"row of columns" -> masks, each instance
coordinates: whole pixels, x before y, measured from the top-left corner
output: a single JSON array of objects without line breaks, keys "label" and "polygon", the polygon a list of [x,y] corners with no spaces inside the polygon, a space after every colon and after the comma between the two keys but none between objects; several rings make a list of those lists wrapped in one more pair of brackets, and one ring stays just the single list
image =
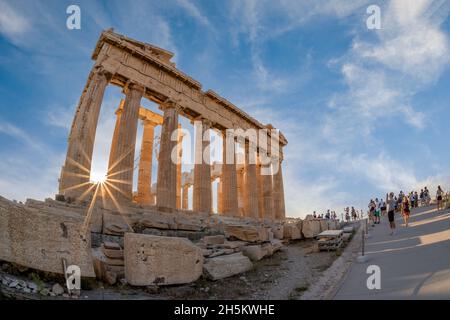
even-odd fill
[{"label": "row of columns", "polygon": [[[219,184],[218,201],[219,213],[228,216],[243,216],[255,218],[283,219],[285,214],[283,182],[280,163],[278,163],[279,170],[273,175],[261,175],[261,164],[254,164],[257,156],[255,147],[245,141],[245,163],[243,171],[236,171],[235,137],[226,136],[230,132],[224,131],[222,176]],[[61,175],[60,192],[67,196],[79,197],[89,186],[92,153],[99,113],[105,89],[111,76],[101,70],[94,70],[82,95],[72,127],[66,161]],[[107,178],[110,183],[112,196],[118,201],[131,202],[133,198],[132,192],[135,148],[140,105],[145,89],[131,82],[124,90],[126,96],[123,108],[117,111],[117,119],[112,141]],[[161,105],[164,114],[161,133],[156,194],[156,205],[160,208],[187,208],[188,189],[181,186],[181,161],[172,162],[172,150],[181,144],[182,134],[178,138],[178,142],[171,139],[173,133],[178,127],[179,106],[168,100]],[[212,123],[206,119],[201,119],[199,131],[204,134],[196,134],[195,160],[193,191],[193,211],[212,213],[212,196],[210,155],[209,150],[210,140],[209,131],[212,127]],[[143,121],[143,137],[139,166],[137,202],[145,204],[153,203],[151,188],[152,156],[155,122]],[[181,160],[181,149],[178,149],[177,158]]]}]

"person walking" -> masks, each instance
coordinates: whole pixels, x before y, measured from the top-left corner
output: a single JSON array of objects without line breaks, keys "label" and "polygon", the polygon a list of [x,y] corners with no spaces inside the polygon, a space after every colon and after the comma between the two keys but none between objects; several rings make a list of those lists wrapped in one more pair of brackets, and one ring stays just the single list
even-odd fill
[{"label": "person walking", "polygon": [[405,226],[406,227],[408,227],[408,225],[410,214],[410,203],[408,199],[408,197],[404,197],[402,204],[402,215],[404,220]]},{"label": "person walking", "polygon": [[369,217],[372,222],[372,226],[374,226],[376,222],[375,214],[375,210],[376,206],[374,201],[371,199],[368,206],[369,210]]},{"label": "person walking", "polygon": [[390,227],[391,232],[390,235],[394,235],[395,233],[396,226],[395,223],[395,215],[396,201],[394,198],[394,194],[392,191],[389,195],[388,204],[387,202],[388,214],[388,219]]},{"label": "person walking", "polygon": [[443,197],[444,192],[443,191],[441,188],[440,184],[437,189],[436,195],[437,207],[437,211],[439,211],[443,209],[442,203]]}]

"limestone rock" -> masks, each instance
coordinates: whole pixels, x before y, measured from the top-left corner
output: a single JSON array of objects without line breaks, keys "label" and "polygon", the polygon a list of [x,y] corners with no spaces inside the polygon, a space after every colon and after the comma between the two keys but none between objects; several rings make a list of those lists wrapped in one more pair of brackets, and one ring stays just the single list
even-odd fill
[{"label": "limestone rock", "polygon": [[126,233],[124,245],[125,259],[125,276],[128,283],[137,286],[182,284],[195,281],[202,275],[203,259],[203,254],[202,250],[187,239],[183,238],[153,236],[140,234]]},{"label": "limestone rock", "polygon": [[64,289],[60,284],[56,283],[57,284],[54,284],[52,288],[52,292],[56,295],[62,295],[64,293]]},{"label": "limestone rock", "polygon": [[268,253],[268,252],[267,248],[264,248],[260,245],[252,245],[250,246],[246,246],[242,248],[242,253],[251,260],[254,261],[258,261],[265,257]]},{"label": "limestone rock", "polygon": [[287,224],[285,225],[284,226],[284,238],[286,239],[297,240],[302,238],[300,230],[299,230],[295,224]]},{"label": "limestone rock", "polygon": [[213,236],[206,236],[202,238],[203,243],[207,245],[213,245],[224,244],[225,242],[225,236],[223,235],[217,235]]},{"label": "limestone rock", "polygon": [[84,216],[70,208],[53,208],[43,205],[38,208],[32,208],[12,202],[0,196],[0,260],[16,263],[20,265],[43,271],[62,274],[63,270],[61,262],[65,258],[68,265],[79,265],[82,277],[95,277],[91,252],[90,236],[83,238],[79,236],[83,233]]},{"label": "limestone rock", "polygon": [[233,237],[240,240],[250,242],[261,242],[268,241],[269,238],[268,229],[263,227],[250,226],[246,225],[226,225],[225,228],[225,232],[228,237]]},{"label": "limestone rock", "polygon": [[207,259],[204,265],[204,272],[206,277],[212,280],[216,280],[225,278],[245,272],[249,271],[253,265],[249,258],[245,256],[241,253],[237,253],[229,255],[225,255],[209,259]]},{"label": "limestone rock", "polygon": [[321,231],[320,225],[320,221],[316,220],[304,220],[302,226],[302,233],[305,238],[313,238],[318,235]]},{"label": "limestone rock", "polygon": [[322,220],[324,219],[320,220],[320,232],[322,232],[328,230],[329,226],[328,228],[328,221],[326,220]]}]

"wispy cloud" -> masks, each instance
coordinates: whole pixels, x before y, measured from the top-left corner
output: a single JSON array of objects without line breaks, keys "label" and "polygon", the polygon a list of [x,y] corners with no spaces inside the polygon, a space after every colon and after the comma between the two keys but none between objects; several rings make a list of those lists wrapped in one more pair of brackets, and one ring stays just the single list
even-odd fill
[{"label": "wispy cloud", "polygon": [[209,20],[192,1],[188,0],[176,0],[176,1],[180,7],[184,9],[189,15],[201,24],[207,27],[213,28]]},{"label": "wispy cloud", "polygon": [[29,21],[17,11],[10,6],[6,1],[2,0],[0,2],[0,33],[6,37],[12,40],[17,36],[21,35],[28,31],[30,27]]}]

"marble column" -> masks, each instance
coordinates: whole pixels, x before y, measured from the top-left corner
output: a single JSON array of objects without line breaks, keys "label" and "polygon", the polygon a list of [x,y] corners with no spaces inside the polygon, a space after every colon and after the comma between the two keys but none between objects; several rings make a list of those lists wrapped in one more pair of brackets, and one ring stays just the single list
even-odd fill
[{"label": "marble column", "polygon": [[141,204],[148,205],[153,204],[153,199],[151,191],[152,169],[152,164],[154,137],[154,129],[156,124],[154,122],[147,120],[143,120],[143,135],[142,140],[139,166],[138,183],[137,202]]},{"label": "marble column", "polygon": [[182,209],[184,210],[188,210],[188,209],[189,185],[188,186],[187,184],[182,187]]},{"label": "marble column", "polygon": [[273,203],[273,189],[272,184],[273,186],[272,180],[271,167],[270,163],[268,164],[261,164],[261,191],[263,203],[263,207],[262,218],[264,219],[275,220],[275,215]]},{"label": "marble column", "polygon": [[223,214],[223,202],[222,198],[223,192],[223,178],[219,176],[219,180],[217,186],[217,213],[219,214]]},{"label": "marble column", "polygon": [[212,202],[211,173],[210,152],[209,148],[210,142],[209,130],[211,127],[211,122],[203,118],[202,120],[197,122],[196,126],[195,149],[194,183],[193,206],[193,210],[196,211],[211,214]]},{"label": "marble column", "polygon": [[182,181],[182,142],[184,135],[181,129],[181,125],[178,125],[178,132],[177,163],[177,180],[176,201],[176,208],[178,209],[182,209],[182,185],[181,187]]},{"label": "marble column", "polygon": [[259,218],[258,207],[258,195],[257,186],[256,163],[256,155],[255,146],[251,143],[246,141],[245,146],[245,183],[244,194],[245,198],[244,202],[245,208],[245,216],[256,219]]},{"label": "marble column", "polygon": [[89,187],[92,156],[99,114],[104,95],[105,90],[112,76],[101,69],[92,70],[79,102],[73,122],[68,140],[68,148],[64,166],[62,168],[59,186],[59,193],[69,198],[78,198]]},{"label": "marble column", "polygon": [[114,164],[115,163],[112,162],[116,160],[115,156],[117,147],[117,142],[120,125],[121,113],[122,115],[122,109],[118,109],[115,114],[116,114],[116,121],[111,145],[110,150],[109,160],[108,167],[108,171],[107,176],[111,175],[110,174],[110,171]]},{"label": "marble column", "polygon": [[131,83],[125,90],[126,96],[118,127],[116,145],[110,149],[115,149],[109,162],[112,164],[108,171],[108,183],[116,187],[110,187],[112,193],[119,202],[124,201],[132,201],[133,178],[135,150],[139,110],[144,91],[143,87]]},{"label": "marble column", "polygon": [[157,199],[156,197],[157,206],[163,208],[176,209],[177,167],[175,159],[172,159],[172,153],[177,146],[177,140],[172,140],[171,138],[173,133],[178,127],[178,113],[179,115],[178,107],[171,101],[169,101],[160,106],[164,113],[164,117],[161,134],[160,149],[158,161]]},{"label": "marble column", "polygon": [[278,161],[278,169],[273,175],[273,203],[275,215],[275,220],[283,220],[285,217],[285,208],[284,189],[282,173],[282,160],[276,158],[275,161]]},{"label": "marble column", "polygon": [[238,193],[237,175],[236,166],[235,143],[235,138],[233,133],[224,131],[223,134],[223,152],[221,184],[222,194],[221,198],[222,202],[221,211],[222,214],[228,216],[239,216]]},{"label": "marble column", "polygon": [[244,170],[243,168],[239,168],[236,172],[237,187],[238,209],[238,216],[245,216],[245,212],[244,199],[245,198],[244,193]]},{"label": "marble column", "polygon": [[260,219],[264,219],[264,202],[263,191],[263,187],[262,182],[263,184],[261,173],[261,162],[260,164],[259,159],[258,157],[258,162],[256,166],[257,185],[258,203],[258,214]]}]

